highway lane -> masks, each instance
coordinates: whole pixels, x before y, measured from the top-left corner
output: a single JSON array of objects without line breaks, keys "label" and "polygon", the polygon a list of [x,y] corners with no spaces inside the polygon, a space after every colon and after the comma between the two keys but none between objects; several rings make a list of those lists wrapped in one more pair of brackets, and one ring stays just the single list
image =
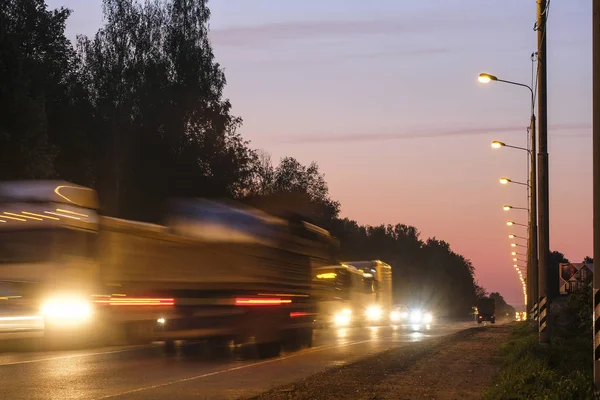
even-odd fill
[{"label": "highway lane", "polygon": [[281,357],[264,360],[241,358],[233,354],[227,354],[216,358],[205,353],[202,346],[185,346],[178,348],[177,354],[170,356],[164,354],[161,346],[118,347],[86,350],[54,352],[0,353],[0,399],[7,399],[161,399],[234,399],[254,395],[279,385],[293,382],[325,369],[350,363],[360,358],[393,348],[447,334],[476,325],[475,323],[443,324],[421,333],[400,328],[386,327],[319,330],[315,332],[315,347],[295,352],[283,353]]}]

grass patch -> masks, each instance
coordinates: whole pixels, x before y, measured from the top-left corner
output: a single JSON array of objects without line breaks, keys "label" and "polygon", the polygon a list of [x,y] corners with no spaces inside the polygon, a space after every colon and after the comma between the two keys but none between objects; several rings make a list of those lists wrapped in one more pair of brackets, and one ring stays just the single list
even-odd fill
[{"label": "grass patch", "polygon": [[593,370],[592,351],[593,347],[591,323],[591,293],[579,293],[566,301],[565,306],[557,316],[555,322],[556,327],[552,337],[550,346],[539,345],[536,322],[522,322],[513,329],[509,342],[502,346],[503,365],[495,380],[495,384],[486,392],[485,399],[494,400],[504,399],[511,400],[525,399],[532,400],[563,400],[600,399],[593,391]]}]

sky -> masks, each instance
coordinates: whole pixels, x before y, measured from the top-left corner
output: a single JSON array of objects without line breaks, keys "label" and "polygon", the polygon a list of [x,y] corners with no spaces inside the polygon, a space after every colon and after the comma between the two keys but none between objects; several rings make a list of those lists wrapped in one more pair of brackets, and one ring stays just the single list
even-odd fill
[{"label": "sky", "polygon": [[[503,204],[526,208],[527,200],[525,186],[498,184],[500,176],[523,182],[527,180],[527,153],[511,149],[492,150],[490,143],[495,140],[526,147],[531,98],[527,89],[499,83],[481,84],[476,79],[480,72],[531,85],[532,76],[531,54],[536,51],[536,0],[508,0],[498,1],[482,0],[306,0],[301,2],[280,0],[214,0],[208,3],[211,9],[211,38],[217,61],[224,67],[228,83],[225,94],[233,103],[233,113],[243,118],[242,134],[252,147],[270,152],[274,161],[289,155],[306,164],[316,160],[327,179],[332,197],[342,203],[342,216],[370,225],[403,223],[417,227],[423,236],[446,240],[454,250],[474,262],[478,282],[490,291],[499,291],[511,305],[523,304],[522,288],[514,270],[508,233],[527,236],[526,228],[505,226],[508,219],[527,224],[527,211],[502,211]],[[551,1],[547,34],[548,58],[548,120],[550,176],[550,245],[575,263],[592,254],[591,4],[589,0]],[[74,11],[67,24],[67,35],[73,40],[77,34],[93,35],[102,24],[101,0],[46,0],[50,8],[65,6]]]}]

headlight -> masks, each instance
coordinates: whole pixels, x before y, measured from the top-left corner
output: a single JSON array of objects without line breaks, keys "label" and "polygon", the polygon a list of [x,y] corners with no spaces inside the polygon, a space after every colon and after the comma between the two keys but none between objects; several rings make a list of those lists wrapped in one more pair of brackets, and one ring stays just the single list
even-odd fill
[{"label": "headlight", "polygon": [[366,313],[366,317],[370,320],[379,320],[381,317],[383,312],[380,306],[371,306],[367,308]]},{"label": "headlight", "polygon": [[392,311],[390,314],[390,320],[393,322],[399,322],[402,318],[401,313],[397,311]]},{"label": "headlight", "polygon": [[351,315],[351,311],[347,309],[345,309],[340,312],[334,315],[333,321],[336,326],[347,326],[350,322]]},{"label": "headlight", "polygon": [[432,322],[433,321],[433,317],[431,313],[426,313],[423,318],[423,321],[428,324]]},{"label": "headlight", "polygon": [[92,314],[92,308],[90,302],[83,297],[71,296],[63,296],[61,297],[55,297],[48,299],[41,304],[40,311],[42,316],[50,321],[57,320],[84,321],[90,318]]},{"label": "headlight", "polygon": [[413,323],[418,323],[421,321],[422,315],[421,311],[417,310],[415,310],[411,312],[410,317],[410,321]]}]

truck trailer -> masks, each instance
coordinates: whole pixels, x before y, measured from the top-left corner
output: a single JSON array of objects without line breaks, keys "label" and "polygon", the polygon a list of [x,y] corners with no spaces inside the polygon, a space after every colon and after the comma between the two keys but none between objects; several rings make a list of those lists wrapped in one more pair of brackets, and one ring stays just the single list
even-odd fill
[{"label": "truck trailer", "polygon": [[294,347],[310,346],[317,305],[313,294],[312,271],[315,267],[332,264],[337,243],[326,231],[308,222],[292,208],[278,203],[278,215],[272,215],[256,207],[233,203],[196,200],[181,200],[171,203],[162,225],[98,216],[99,203],[94,189],[52,180],[0,184],[0,197],[3,207],[1,233],[5,238],[0,249],[0,292],[10,293],[10,307],[0,307],[0,312],[21,321],[28,317],[38,322],[31,327],[43,330],[45,335],[55,330],[73,335],[82,332],[123,332],[129,343],[165,341],[167,351],[173,349],[174,340],[208,340],[212,343],[254,344],[260,357],[276,355],[285,343]]}]

